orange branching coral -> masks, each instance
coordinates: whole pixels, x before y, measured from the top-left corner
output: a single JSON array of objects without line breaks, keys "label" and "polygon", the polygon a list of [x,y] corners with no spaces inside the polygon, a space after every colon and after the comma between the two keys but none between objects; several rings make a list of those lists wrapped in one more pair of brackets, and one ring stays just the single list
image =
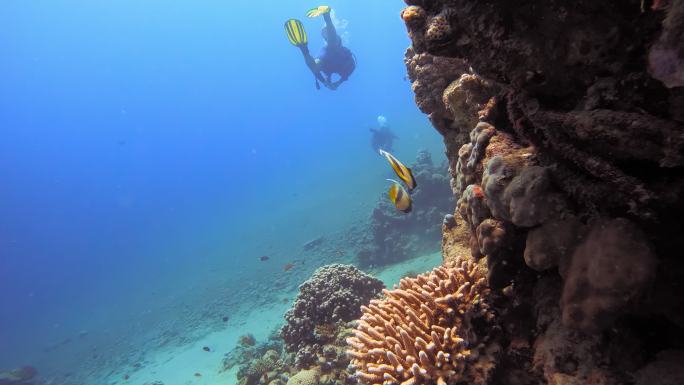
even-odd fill
[{"label": "orange branching coral", "polygon": [[368,306],[362,306],[363,314],[353,337],[346,339],[350,348],[347,352],[356,371],[356,376],[361,383],[377,385],[442,385],[459,383],[465,381],[470,384],[485,384],[494,369],[494,356],[499,346],[489,339],[495,315],[488,305],[489,295],[485,277],[478,265],[468,261],[461,261],[454,267],[442,266],[413,278],[401,279],[400,287],[390,291],[384,290],[386,298],[382,300],[372,300]]}]

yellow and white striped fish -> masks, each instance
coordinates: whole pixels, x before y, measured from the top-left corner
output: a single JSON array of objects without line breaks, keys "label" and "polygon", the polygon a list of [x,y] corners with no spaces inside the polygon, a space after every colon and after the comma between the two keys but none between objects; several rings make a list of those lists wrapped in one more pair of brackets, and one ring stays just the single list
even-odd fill
[{"label": "yellow and white striped fish", "polygon": [[388,192],[389,198],[396,205],[397,209],[405,213],[411,212],[412,208],[412,202],[409,194],[398,182],[391,179],[387,179],[393,183]]},{"label": "yellow and white striped fish", "polygon": [[381,149],[380,148],[379,153],[387,159],[398,177],[405,183],[407,187],[409,192],[412,192],[416,188],[417,184],[415,179],[410,168],[407,167],[391,154]]}]

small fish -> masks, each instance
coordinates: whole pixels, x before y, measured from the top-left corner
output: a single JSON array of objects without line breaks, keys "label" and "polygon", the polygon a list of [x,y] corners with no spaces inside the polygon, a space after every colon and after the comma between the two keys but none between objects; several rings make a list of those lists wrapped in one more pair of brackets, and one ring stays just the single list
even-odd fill
[{"label": "small fish", "polygon": [[390,200],[394,203],[398,210],[407,213],[411,212],[412,206],[412,202],[410,197],[406,190],[396,181],[389,179],[388,180],[393,182],[393,183],[388,192]]},{"label": "small fish", "polygon": [[379,149],[380,155],[385,156],[388,161],[398,177],[405,183],[408,188],[408,191],[411,192],[418,186],[410,168],[407,167],[397,159],[391,154],[386,151]]},{"label": "small fish", "polygon": [[202,376],[201,373],[197,372],[195,372],[194,375],[196,377],[201,377]]},{"label": "small fish", "polygon": [[229,318],[228,316],[224,316],[223,318],[222,316],[222,321],[225,322],[226,322],[230,319]]},{"label": "small fish", "polygon": [[263,262],[264,261],[268,261],[270,258],[268,256],[264,255],[260,257],[259,256],[259,260]]},{"label": "small fish", "polygon": [[211,350],[208,346],[204,346],[202,349],[207,352],[210,352]]},{"label": "small fish", "polygon": [[288,271],[294,267],[294,264],[290,263],[288,263],[283,266],[283,271],[287,272]]}]

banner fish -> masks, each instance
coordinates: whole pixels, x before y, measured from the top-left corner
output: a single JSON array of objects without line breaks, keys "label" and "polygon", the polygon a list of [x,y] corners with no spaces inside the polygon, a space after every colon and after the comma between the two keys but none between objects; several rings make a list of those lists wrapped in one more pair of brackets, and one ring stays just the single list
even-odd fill
[{"label": "banner fish", "polygon": [[408,191],[411,192],[416,188],[417,184],[415,179],[410,168],[407,167],[391,154],[386,151],[379,149],[379,153],[387,159],[398,177],[405,183],[408,188]]},{"label": "banner fish", "polygon": [[412,206],[412,202],[410,197],[407,191],[396,181],[389,179],[393,183],[388,192],[389,198],[396,205],[397,209],[405,213],[411,212]]}]

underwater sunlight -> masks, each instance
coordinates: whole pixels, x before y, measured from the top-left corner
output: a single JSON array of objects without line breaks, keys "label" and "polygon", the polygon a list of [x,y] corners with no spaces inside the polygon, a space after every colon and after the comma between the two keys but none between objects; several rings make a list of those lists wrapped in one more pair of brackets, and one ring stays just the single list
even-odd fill
[{"label": "underwater sunlight", "polygon": [[0,2],[0,298],[0,385],[684,385],[684,9],[684,0],[395,0],[326,2],[259,0],[4,0]]}]

